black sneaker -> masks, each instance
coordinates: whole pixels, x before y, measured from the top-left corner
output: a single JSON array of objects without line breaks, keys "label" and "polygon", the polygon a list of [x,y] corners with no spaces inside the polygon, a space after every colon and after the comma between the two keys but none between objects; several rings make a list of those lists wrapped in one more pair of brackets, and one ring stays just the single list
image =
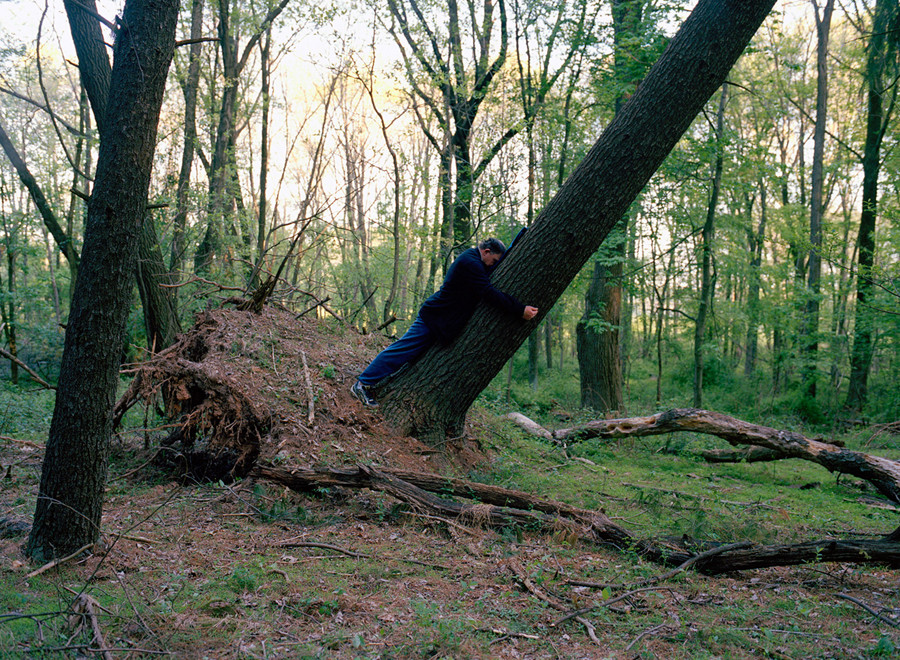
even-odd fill
[{"label": "black sneaker", "polygon": [[350,390],[352,395],[356,398],[364,405],[368,407],[377,407],[378,403],[368,393],[365,386],[360,381],[356,381]]}]

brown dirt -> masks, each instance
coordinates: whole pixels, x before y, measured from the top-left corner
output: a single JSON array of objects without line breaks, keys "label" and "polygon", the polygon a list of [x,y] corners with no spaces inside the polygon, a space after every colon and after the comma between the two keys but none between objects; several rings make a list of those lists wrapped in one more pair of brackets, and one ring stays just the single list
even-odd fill
[{"label": "brown dirt", "polygon": [[348,391],[356,376],[388,341],[379,336],[360,334],[353,330],[307,318],[297,319],[289,312],[269,305],[259,314],[226,308],[200,313],[193,328],[168,350],[138,368],[133,388],[124,398],[132,402],[139,396],[150,403],[159,398],[180,423],[179,436],[187,439],[208,438],[210,451],[230,449],[238,456],[236,474],[243,477],[256,457],[265,460],[307,465],[318,464],[337,465],[362,462],[415,470],[469,469],[486,459],[477,442],[463,438],[449,443],[440,452],[410,437],[397,436],[376,413],[362,406]]}]

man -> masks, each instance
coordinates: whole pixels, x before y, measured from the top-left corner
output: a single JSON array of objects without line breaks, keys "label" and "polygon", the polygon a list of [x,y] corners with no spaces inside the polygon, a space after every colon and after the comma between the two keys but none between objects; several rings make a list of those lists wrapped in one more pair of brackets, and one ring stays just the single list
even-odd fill
[{"label": "man", "polygon": [[506,252],[504,244],[496,238],[489,238],[462,253],[451,265],[440,289],[425,301],[412,325],[402,337],[379,354],[362,373],[351,389],[351,393],[365,405],[371,407],[378,406],[369,388],[414,360],[436,342],[448,343],[458,336],[474,312],[479,301],[484,300],[504,311],[528,321],[534,318],[539,311],[536,307],[525,305],[493,287],[490,282],[490,274]]}]

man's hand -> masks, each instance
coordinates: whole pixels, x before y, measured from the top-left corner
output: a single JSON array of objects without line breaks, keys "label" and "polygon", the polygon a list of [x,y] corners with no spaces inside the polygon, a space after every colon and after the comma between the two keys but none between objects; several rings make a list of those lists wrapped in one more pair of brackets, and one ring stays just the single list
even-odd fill
[{"label": "man's hand", "polygon": [[536,316],[538,312],[538,308],[531,306],[526,305],[523,314],[522,318],[527,321],[532,320]]}]

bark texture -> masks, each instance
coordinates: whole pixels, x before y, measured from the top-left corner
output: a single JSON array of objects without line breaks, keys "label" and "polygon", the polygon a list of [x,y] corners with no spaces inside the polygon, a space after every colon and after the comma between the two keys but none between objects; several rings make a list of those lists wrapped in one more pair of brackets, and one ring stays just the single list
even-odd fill
[{"label": "bark texture", "polygon": [[468,407],[514,353],[612,229],[713,93],[717,90],[771,8],[775,0],[701,0],[670,43],[669,47],[624,107],[494,275],[494,285],[524,302],[541,308],[540,316],[529,323],[503,316],[482,304],[461,336],[450,347],[438,346],[428,351],[422,359],[385,386],[379,394],[385,416],[405,432],[432,442],[440,442],[446,434],[462,432]]},{"label": "bark texture", "polygon": [[116,41],[110,91],[117,101],[109,106],[100,148],[94,189],[89,203],[81,267],[75,288],[62,359],[57,399],[46,449],[33,527],[25,552],[37,561],[62,556],[97,540],[99,534],[113,407],[126,322],[132,294],[138,239],[146,207],[160,109],[168,70],[174,51],[174,39],[178,0],[130,0],[126,3]]}]

